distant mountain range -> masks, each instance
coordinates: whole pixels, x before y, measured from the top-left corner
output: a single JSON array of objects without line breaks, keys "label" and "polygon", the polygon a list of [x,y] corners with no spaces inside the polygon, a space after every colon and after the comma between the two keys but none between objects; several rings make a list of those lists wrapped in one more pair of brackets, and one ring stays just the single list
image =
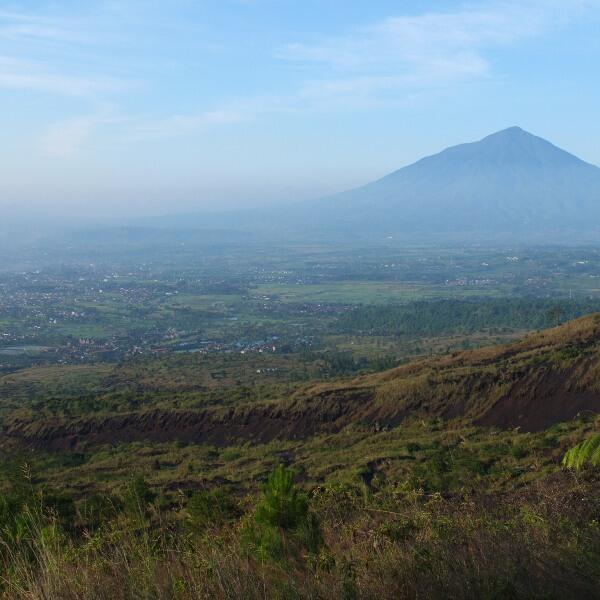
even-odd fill
[{"label": "distant mountain range", "polygon": [[239,228],[257,231],[269,230],[279,233],[283,230],[307,232],[433,234],[488,233],[495,234],[556,234],[576,232],[600,232],[600,168],[585,162],[545,140],[515,126],[488,136],[479,141],[451,147],[437,154],[427,157],[364,186],[329,197],[277,208],[206,215],[199,214],[161,219],[162,226]]}]

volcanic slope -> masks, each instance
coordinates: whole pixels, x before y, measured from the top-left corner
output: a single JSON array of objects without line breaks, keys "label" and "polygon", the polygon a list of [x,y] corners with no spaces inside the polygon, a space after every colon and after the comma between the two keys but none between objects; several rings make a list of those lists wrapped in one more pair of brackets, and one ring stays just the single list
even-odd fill
[{"label": "volcanic slope", "polygon": [[333,229],[414,232],[450,232],[485,231],[497,233],[515,231],[554,232],[595,228],[600,216],[600,168],[585,162],[545,140],[518,127],[512,127],[490,135],[479,141],[451,147],[437,154],[422,159],[367,185],[304,206],[303,210],[311,216],[314,225],[322,224]]},{"label": "volcanic slope", "polygon": [[600,412],[600,313],[572,321],[559,327],[528,335],[519,342],[411,362],[392,370],[350,379],[323,382],[301,387],[290,398],[233,406],[186,410],[148,409],[136,412],[90,416],[41,418],[16,411],[5,416],[3,426],[4,440],[22,446],[44,449],[64,450],[99,444],[138,441],[179,441],[223,445],[247,441],[266,442],[275,439],[303,439],[314,435],[337,433],[348,427],[376,430],[397,426],[406,421],[440,419],[500,428],[519,428],[524,431],[538,431],[583,414]]}]

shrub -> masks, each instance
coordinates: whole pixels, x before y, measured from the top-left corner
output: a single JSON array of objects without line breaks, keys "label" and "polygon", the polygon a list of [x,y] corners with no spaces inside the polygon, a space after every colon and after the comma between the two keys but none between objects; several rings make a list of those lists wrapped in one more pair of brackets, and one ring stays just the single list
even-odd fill
[{"label": "shrub", "polygon": [[239,516],[240,512],[237,504],[230,493],[224,488],[215,488],[215,489],[196,492],[190,499],[187,506],[187,513],[188,525],[195,529],[203,529],[210,526],[218,526],[229,520],[233,519]]},{"label": "shrub", "polygon": [[146,480],[143,476],[138,474],[133,476],[128,483],[123,498],[123,506],[126,512],[130,517],[135,518],[146,517],[148,505],[154,500],[155,495],[151,490]]},{"label": "shrub", "polygon": [[453,466],[452,455],[446,447],[436,448],[423,462],[414,466],[409,481],[411,485],[414,489],[422,488],[425,492],[439,492],[443,493],[447,491],[450,484],[450,476]]},{"label": "shrub", "polygon": [[565,455],[562,462],[565,467],[581,470],[585,465],[596,466],[600,465],[600,433],[595,435],[577,445],[569,450]]}]

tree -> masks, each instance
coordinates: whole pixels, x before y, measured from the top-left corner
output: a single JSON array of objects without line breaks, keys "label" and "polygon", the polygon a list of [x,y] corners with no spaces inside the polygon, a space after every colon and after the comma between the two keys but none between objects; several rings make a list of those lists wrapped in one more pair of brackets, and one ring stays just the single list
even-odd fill
[{"label": "tree", "polygon": [[561,324],[561,320],[564,315],[564,310],[561,306],[557,305],[553,307],[548,311],[548,320],[556,326],[558,326]]},{"label": "tree", "polygon": [[287,469],[282,464],[271,474],[263,491],[263,497],[257,508],[255,517],[257,522],[268,526],[289,529],[295,528],[301,520],[305,519],[308,512],[308,499],[306,495],[298,490],[294,483],[294,473],[291,469]]},{"label": "tree", "polygon": [[318,519],[310,510],[308,496],[297,488],[294,482],[294,472],[280,464],[270,476],[263,489],[263,494],[256,508],[253,519],[247,522],[243,530],[243,539],[248,547],[262,559],[281,559],[289,551],[302,548],[315,553],[322,544],[322,537]]}]

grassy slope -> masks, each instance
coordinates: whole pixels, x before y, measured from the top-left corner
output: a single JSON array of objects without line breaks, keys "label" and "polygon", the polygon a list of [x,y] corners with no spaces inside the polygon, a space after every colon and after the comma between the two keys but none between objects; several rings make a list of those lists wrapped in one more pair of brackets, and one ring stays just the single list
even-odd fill
[{"label": "grassy slope", "polygon": [[138,409],[123,413],[104,412],[100,415],[49,416],[15,410],[4,418],[4,431],[6,438],[43,448],[66,449],[93,444],[145,441],[165,442],[176,441],[228,445],[248,441],[265,443],[275,439],[303,439],[320,434],[337,433],[350,426],[368,429],[393,427],[407,421],[438,418],[482,425],[538,431],[586,412],[597,413],[600,408],[600,392],[598,385],[600,370],[600,318],[591,315],[560,327],[529,335],[517,343],[458,353],[439,358],[417,361],[386,372],[353,379],[299,386],[295,392],[271,387],[271,400],[249,399],[195,407],[171,404],[166,400],[159,404],[142,403]]}]

